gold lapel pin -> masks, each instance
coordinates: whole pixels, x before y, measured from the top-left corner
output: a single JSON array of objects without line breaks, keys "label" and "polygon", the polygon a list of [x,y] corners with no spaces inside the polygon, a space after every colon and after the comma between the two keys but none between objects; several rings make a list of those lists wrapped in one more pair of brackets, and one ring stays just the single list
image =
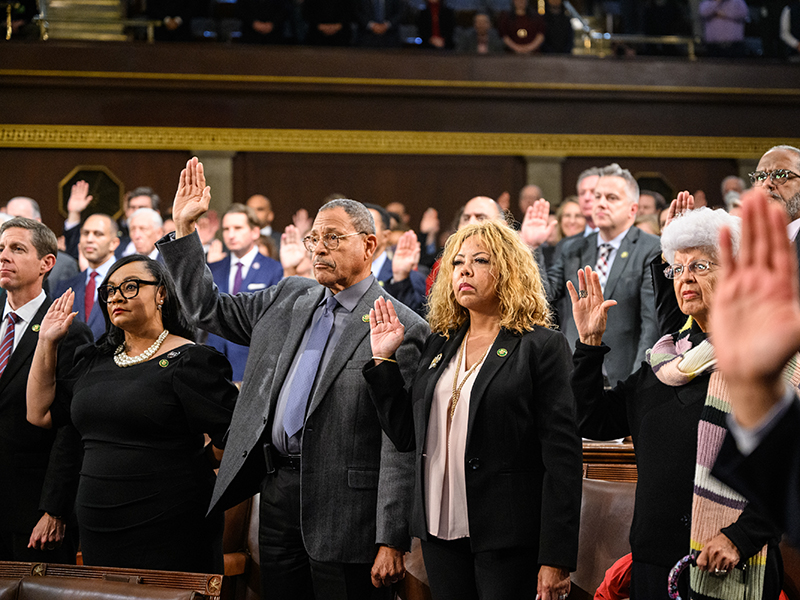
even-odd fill
[{"label": "gold lapel pin", "polygon": [[433,359],[430,364],[429,369],[432,369],[437,367],[442,357],[441,353],[436,356]]},{"label": "gold lapel pin", "polygon": [[621,258],[626,258],[629,256],[629,252],[627,251],[623,251],[620,255]]},{"label": "gold lapel pin", "polygon": [[167,367],[169,365],[169,361],[167,359],[163,359],[159,361],[159,366],[163,367]]},{"label": "gold lapel pin", "polygon": [[40,328],[40,324],[35,324],[32,326],[32,330],[35,332],[39,332],[41,327]]},{"label": "gold lapel pin", "polygon": [[503,357],[507,356],[508,352],[508,350],[504,348],[501,348],[497,350],[497,355],[502,358]]},{"label": "gold lapel pin", "polygon": [[363,321],[361,322],[367,323],[370,321],[369,314],[364,314],[361,319]]}]

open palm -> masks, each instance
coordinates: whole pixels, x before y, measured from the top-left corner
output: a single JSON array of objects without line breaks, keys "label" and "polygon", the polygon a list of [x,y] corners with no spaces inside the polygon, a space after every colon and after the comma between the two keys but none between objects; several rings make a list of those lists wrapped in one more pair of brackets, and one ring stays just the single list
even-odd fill
[{"label": "open palm", "polygon": [[194,225],[198,218],[208,210],[210,201],[210,187],[206,186],[203,166],[196,156],[188,161],[186,166],[181,172],[178,189],[175,196],[173,206],[173,218],[176,224],[176,231],[179,237],[194,230]]},{"label": "open palm", "polygon": [[400,346],[404,338],[404,326],[400,321],[391,302],[380,296],[375,302],[374,307],[370,312],[370,334],[371,348],[373,357],[390,358]]}]

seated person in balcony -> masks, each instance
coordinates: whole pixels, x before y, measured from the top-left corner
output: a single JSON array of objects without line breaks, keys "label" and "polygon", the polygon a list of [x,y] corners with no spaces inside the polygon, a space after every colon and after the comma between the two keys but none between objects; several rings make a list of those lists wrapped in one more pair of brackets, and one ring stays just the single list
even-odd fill
[{"label": "seated person in balcony", "polygon": [[356,7],[356,14],[358,27],[357,42],[359,46],[372,47],[398,47],[400,43],[398,28],[403,7],[402,0],[357,0]]},{"label": "seated person in balcony", "polygon": [[306,42],[311,45],[330,46],[350,46],[352,39],[352,29],[353,15],[351,5],[348,0],[305,0],[303,4],[303,14],[308,27]]},{"label": "seated person in balcony", "polygon": [[85,345],[76,354],[73,371],[57,381],[54,366],[62,350],[59,345],[76,313],[72,312],[74,293],[69,291],[53,303],[42,321],[28,383],[27,418],[31,424],[47,429],[73,424],[83,440],[84,454],[76,505],[84,563],[94,565],[210,573],[222,573],[222,512],[206,516],[215,480],[212,445],[205,446],[204,433],[210,436],[213,446],[221,449],[238,393],[231,381],[231,366],[221,353],[190,341],[196,337],[180,306],[171,278],[162,264],[139,254],[116,261],[97,290],[108,333],[95,345]]},{"label": "seated person in balcony", "polygon": [[742,55],[744,51],[745,24],[749,19],[749,10],[745,0],[703,0],[699,5],[698,10],[704,26],[704,40],[708,47],[709,53],[718,56],[731,56]]},{"label": "seated person in balcony", "polygon": [[192,0],[161,0],[156,2],[151,1],[147,2],[147,18],[163,21],[163,26],[155,28],[155,38],[159,41],[192,41],[190,22],[194,15],[193,4]]},{"label": "seated person in balcony", "polygon": [[450,49],[454,47],[454,33],[456,22],[454,11],[439,0],[426,0],[426,7],[418,14],[416,22],[419,36],[422,41],[422,47],[440,49]]},{"label": "seated person in balcony", "polygon": [[545,40],[545,22],[541,17],[530,10],[528,0],[513,0],[513,8],[511,12],[503,14],[500,19],[498,29],[509,52],[520,54],[531,54],[539,51]]},{"label": "seated person in balcony", "polygon": [[242,42],[270,44],[280,43],[284,42],[284,24],[286,17],[286,8],[284,0],[238,0],[238,15],[242,22]]},{"label": "seated person in balcony", "polygon": [[492,25],[491,19],[488,14],[479,12],[475,14],[473,22],[473,27],[464,31],[456,40],[456,49],[459,53],[470,54],[495,54],[502,53],[505,47],[497,31]]},{"label": "seated person in balcony", "polygon": [[563,4],[563,0],[546,0],[544,20],[545,24],[545,38],[542,50],[547,53],[564,53],[568,54],[572,52],[574,41],[574,32],[571,24],[571,20]]},{"label": "seated person in balcony", "polygon": [[664,274],[673,280],[675,294],[682,313],[689,318],[679,332],[663,336],[649,352],[640,369],[608,392],[603,389],[603,358],[610,350],[601,343],[608,312],[617,302],[604,301],[597,274],[587,267],[579,275],[580,292],[568,282],[574,317],[580,337],[576,345],[572,385],[577,405],[580,435],[594,439],[611,439],[632,435],[636,453],[638,481],[630,540],[633,558],[631,600],[668,600],[666,581],[672,567],[691,551],[698,555],[690,573],[691,597],[773,599],[779,596],[782,570],[778,546],[780,531],[742,497],[709,474],[725,436],[725,414],[730,412],[729,383],[715,368],[715,352],[709,327],[710,308],[719,272],[719,231],[724,227],[730,228],[736,248],[740,238],[740,219],[706,208],[687,212],[667,223],[662,236],[662,251],[670,264]]}]

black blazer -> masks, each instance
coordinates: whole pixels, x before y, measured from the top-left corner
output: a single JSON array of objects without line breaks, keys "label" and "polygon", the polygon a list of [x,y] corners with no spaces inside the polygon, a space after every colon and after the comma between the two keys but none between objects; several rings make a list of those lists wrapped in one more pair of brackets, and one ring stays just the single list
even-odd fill
[{"label": "black blazer", "polygon": [[[521,336],[502,329],[477,376],[470,399],[466,455],[464,459],[471,548],[475,552],[517,547],[538,547],[538,563],[574,569],[576,564],[582,477],[581,443],[576,431],[574,402],[569,388],[570,356],[564,335],[546,328],[537,327]],[[467,329],[466,325],[448,339],[434,333],[428,339],[410,390],[407,394],[399,367],[386,361],[375,367],[371,360],[364,369],[383,429],[401,451],[416,449],[415,491],[411,525],[411,535],[427,540],[424,492],[424,462],[428,420],[435,388],[441,373],[459,349]]]},{"label": "black blazer", "polygon": [[[0,529],[29,535],[44,511],[56,516],[66,516],[72,510],[79,466],[73,451],[80,451],[80,440],[70,428],[44,429],[31,425],[26,418],[26,391],[29,372],[38,337],[38,326],[53,301],[48,297],[26,330],[0,378],[0,506]],[[75,320],[67,336],[60,344],[58,354],[57,376],[65,376],[73,365],[73,355],[77,347],[92,342],[91,332],[85,324]],[[0,301],[5,304],[5,292],[0,295]]]}]

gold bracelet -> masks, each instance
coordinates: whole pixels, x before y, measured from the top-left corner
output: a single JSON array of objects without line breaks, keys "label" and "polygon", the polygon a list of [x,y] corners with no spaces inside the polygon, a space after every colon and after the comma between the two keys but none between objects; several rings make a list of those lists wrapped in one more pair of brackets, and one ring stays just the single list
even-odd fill
[{"label": "gold bracelet", "polygon": [[386,358],[375,356],[370,357],[375,360],[386,361],[398,364],[396,360],[390,358]]}]

